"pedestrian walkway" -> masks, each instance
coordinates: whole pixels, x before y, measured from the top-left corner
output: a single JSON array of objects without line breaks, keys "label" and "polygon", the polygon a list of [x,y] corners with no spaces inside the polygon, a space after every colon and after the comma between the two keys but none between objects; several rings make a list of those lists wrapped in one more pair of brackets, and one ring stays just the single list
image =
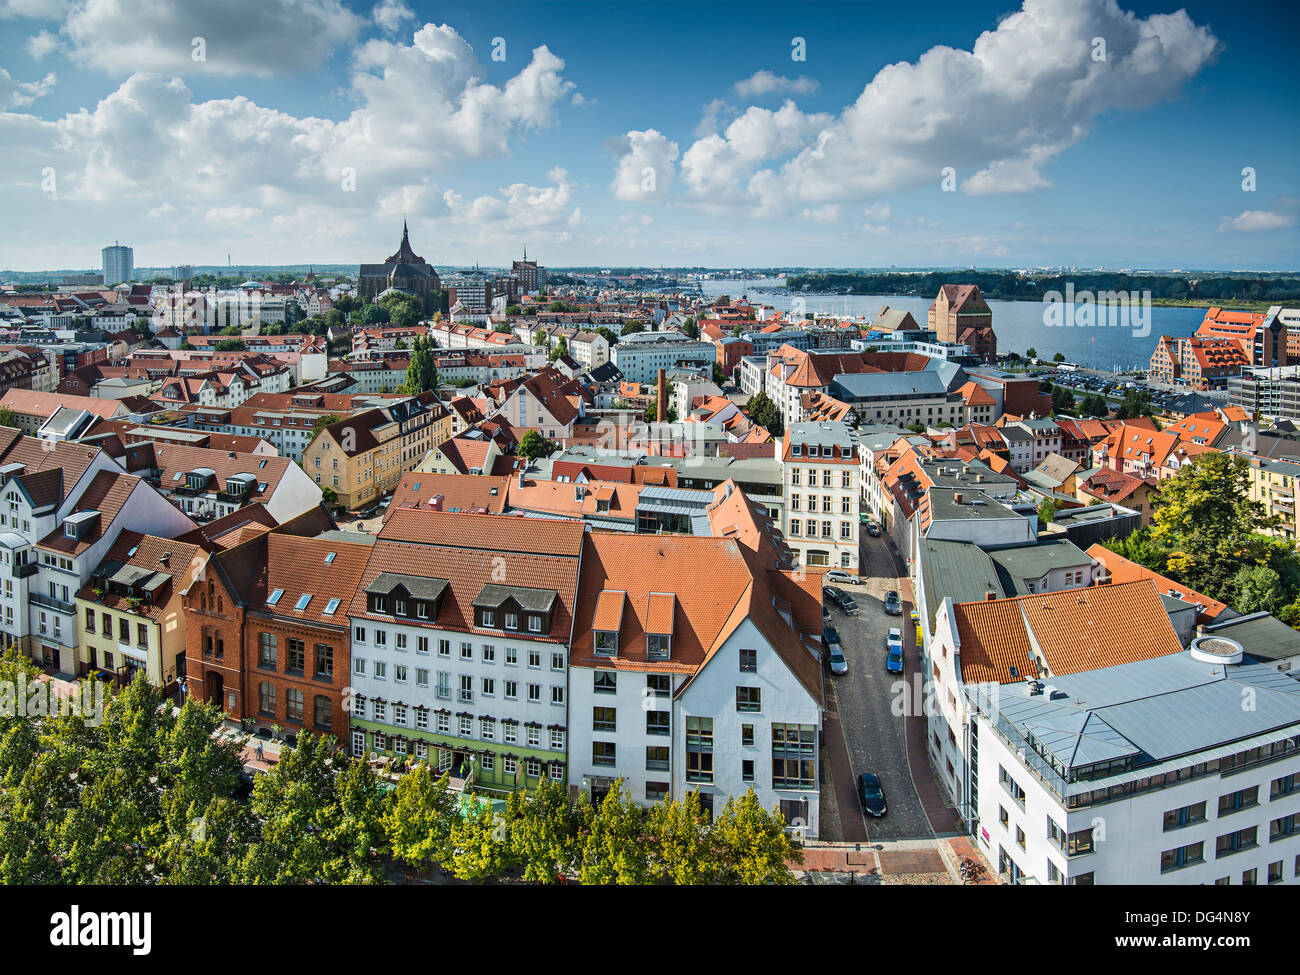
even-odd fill
[{"label": "pedestrian walkway", "polygon": [[987,873],[975,885],[996,885],[997,881],[983,856],[967,835],[930,840],[905,840],[868,843],[835,843],[813,842],[804,847],[802,864],[792,866],[798,878],[809,883],[876,883],[888,885],[962,885],[960,865],[963,858],[969,857],[984,865]]}]

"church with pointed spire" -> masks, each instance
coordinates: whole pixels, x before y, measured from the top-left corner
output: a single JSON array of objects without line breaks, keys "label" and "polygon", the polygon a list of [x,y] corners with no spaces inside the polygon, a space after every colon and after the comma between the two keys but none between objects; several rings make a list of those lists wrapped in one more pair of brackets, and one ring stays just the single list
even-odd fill
[{"label": "church with pointed spire", "polygon": [[396,290],[421,296],[424,300],[427,311],[440,302],[441,282],[438,274],[424,258],[416,254],[411,246],[407,225],[404,219],[401,241],[397,251],[385,259],[382,264],[364,264],[360,266],[358,277],[358,295],[363,298],[374,300],[387,291]]}]

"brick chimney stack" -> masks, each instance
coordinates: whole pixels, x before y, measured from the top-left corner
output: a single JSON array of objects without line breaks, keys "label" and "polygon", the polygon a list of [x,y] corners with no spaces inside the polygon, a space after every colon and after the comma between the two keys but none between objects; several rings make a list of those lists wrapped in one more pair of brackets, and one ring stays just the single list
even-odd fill
[{"label": "brick chimney stack", "polygon": [[667,395],[665,370],[661,368],[657,374],[657,421],[661,423],[665,422],[667,418],[667,406],[666,399]]}]

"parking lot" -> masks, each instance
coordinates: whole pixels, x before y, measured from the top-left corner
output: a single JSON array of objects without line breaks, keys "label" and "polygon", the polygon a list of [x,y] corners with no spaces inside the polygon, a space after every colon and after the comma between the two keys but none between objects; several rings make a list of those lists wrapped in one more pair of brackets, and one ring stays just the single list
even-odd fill
[{"label": "parking lot", "polygon": [[[893,560],[883,537],[872,537],[863,531],[860,558],[863,575],[858,584],[833,584],[853,596],[860,614],[849,618],[827,599],[832,625],[840,634],[849,669],[848,674],[827,678],[833,681],[839,718],[854,776],[867,770],[880,776],[888,804],[887,816],[865,822],[869,839],[898,839],[934,836],[908,769],[904,717],[893,714],[894,686],[901,678],[910,682],[917,667],[917,650],[908,614],[912,606],[904,602],[902,616],[887,615],[884,610],[885,591],[898,588]],[[904,675],[888,674],[885,669],[885,638],[890,627],[902,630],[904,653]],[[841,804],[842,819],[851,814],[863,816],[856,800],[855,783],[836,783],[838,794],[854,798],[851,812],[846,798]]]}]

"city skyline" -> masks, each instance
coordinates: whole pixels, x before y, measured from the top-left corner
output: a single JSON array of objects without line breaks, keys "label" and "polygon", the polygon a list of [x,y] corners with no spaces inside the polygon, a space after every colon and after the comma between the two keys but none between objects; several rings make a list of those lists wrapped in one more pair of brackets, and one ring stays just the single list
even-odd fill
[{"label": "city skyline", "polygon": [[1227,4],[1026,1],[1018,11],[991,5],[893,12],[887,23],[856,7],[695,9],[673,4],[599,17],[600,7],[576,2],[549,11],[510,2],[483,10],[386,0],[373,4],[279,0],[181,12],[126,0],[90,0],[77,4],[17,2],[0,5],[0,136],[7,146],[0,203],[21,233],[0,242],[0,267],[17,271],[96,267],[101,248],[115,239],[134,247],[136,266],[221,265],[362,264],[384,256],[403,217],[420,252],[435,266],[506,265],[526,244],[547,266],[864,267],[1077,267],[1292,270],[1300,264],[1300,186],[1295,91],[1300,75],[1285,46],[1297,15],[1276,4],[1245,18]]}]

